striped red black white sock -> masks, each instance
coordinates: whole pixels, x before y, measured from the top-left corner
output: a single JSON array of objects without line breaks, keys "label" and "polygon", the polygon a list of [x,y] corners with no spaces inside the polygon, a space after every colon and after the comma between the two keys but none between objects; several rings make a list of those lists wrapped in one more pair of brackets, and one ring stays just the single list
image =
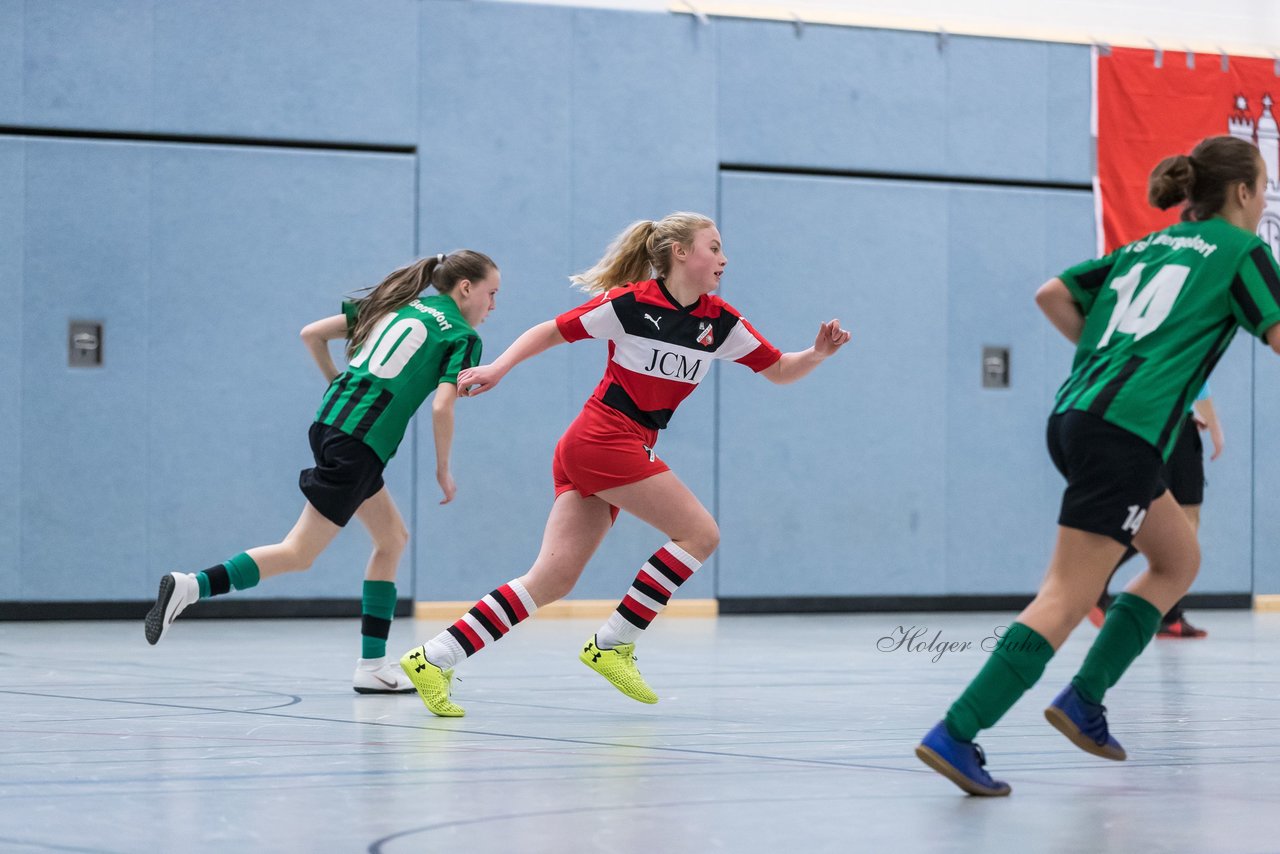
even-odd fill
[{"label": "striped red black white sock", "polygon": [[620,644],[633,643],[665,607],[678,588],[703,564],[671,541],[655,553],[640,570],[631,587],[615,611],[596,634],[596,644],[603,649],[611,648]]},{"label": "striped red black white sock", "polygon": [[516,625],[534,614],[538,608],[519,580],[513,580],[496,589],[481,599],[465,614],[451,626],[424,645],[427,660],[445,671],[479,651],[492,642],[500,639]]}]

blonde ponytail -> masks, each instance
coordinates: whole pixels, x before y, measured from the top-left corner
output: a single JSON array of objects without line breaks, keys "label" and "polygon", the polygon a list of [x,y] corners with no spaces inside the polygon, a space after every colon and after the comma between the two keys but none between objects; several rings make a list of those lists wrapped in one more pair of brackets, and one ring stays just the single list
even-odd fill
[{"label": "blonde ponytail", "polygon": [[671,264],[671,249],[674,244],[690,247],[697,230],[714,225],[714,221],[699,213],[675,212],[658,221],[642,220],[633,223],[612,241],[602,258],[591,268],[570,278],[571,283],[588,293],[597,294],[625,284],[647,280],[653,276],[664,277],[669,273]]},{"label": "blonde ponytail", "polygon": [[647,280],[650,276],[652,268],[649,256],[648,243],[657,223],[650,220],[641,220],[633,223],[612,241],[602,258],[591,268],[569,278],[572,284],[593,295],[627,283]]}]

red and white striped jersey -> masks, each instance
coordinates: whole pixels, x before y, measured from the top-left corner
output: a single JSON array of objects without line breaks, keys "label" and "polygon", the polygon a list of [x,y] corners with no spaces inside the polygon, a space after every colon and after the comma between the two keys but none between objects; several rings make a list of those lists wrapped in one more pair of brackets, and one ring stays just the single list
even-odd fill
[{"label": "red and white striped jersey", "polygon": [[558,329],[567,342],[596,338],[609,340],[609,359],[603,379],[592,396],[644,426],[654,429],[665,429],[675,409],[709,373],[711,364],[716,359],[733,360],[758,372],[772,366],[782,353],[761,336],[735,309],[717,296],[706,294],[691,306],[679,307],[660,280],[650,280],[613,289],[555,318]]}]

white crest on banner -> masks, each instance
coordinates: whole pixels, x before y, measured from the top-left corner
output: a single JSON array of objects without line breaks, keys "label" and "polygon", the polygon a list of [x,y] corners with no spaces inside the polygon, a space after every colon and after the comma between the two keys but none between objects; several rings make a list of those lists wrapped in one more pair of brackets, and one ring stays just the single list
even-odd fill
[{"label": "white crest on banner", "polygon": [[1256,118],[1251,115],[1248,98],[1242,94],[1236,95],[1234,107],[1228,118],[1228,130],[1230,135],[1251,142],[1259,148],[1266,166],[1267,177],[1266,194],[1266,208],[1258,229],[1259,236],[1268,243],[1276,257],[1280,259],[1280,127],[1272,110],[1274,101],[1270,93],[1265,93],[1260,100],[1262,111]]}]

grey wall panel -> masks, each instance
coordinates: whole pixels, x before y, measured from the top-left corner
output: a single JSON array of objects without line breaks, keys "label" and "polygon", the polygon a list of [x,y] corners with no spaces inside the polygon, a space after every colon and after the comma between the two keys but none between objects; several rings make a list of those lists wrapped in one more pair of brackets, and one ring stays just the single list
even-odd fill
[{"label": "grey wall panel", "polygon": [[[149,153],[145,146],[111,143],[28,142],[22,315],[23,331],[22,389],[22,596],[37,600],[137,598],[148,558],[147,465],[152,453],[145,424],[151,375],[146,296],[149,280]],[[71,370],[67,365],[67,324],[71,318],[103,321],[103,366]]]},{"label": "grey wall panel", "polygon": [[[23,250],[25,186],[25,144],[15,140],[0,140],[0,186],[11,188],[10,192],[0,193],[0,303],[21,317],[23,298]],[[0,599],[17,599],[21,589],[20,513],[23,500],[20,455],[12,452],[0,455]],[[21,388],[25,323],[11,323],[7,334],[0,337],[0,387],[10,390],[0,408],[0,433],[21,447],[23,399]]]},{"label": "grey wall panel", "polygon": [[946,189],[914,183],[728,174],[722,177],[722,221],[730,264],[724,295],[784,351],[811,346],[820,321],[838,316],[853,333],[851,346],[796,385],[772,389],[738,366],[727,366],[721,371],[720,474],[722,544],[720,593],[729,596],[865,595],[942,592],[946,512],[944,486],[946,440],[946,244],[937,237],[947,231]]}]

